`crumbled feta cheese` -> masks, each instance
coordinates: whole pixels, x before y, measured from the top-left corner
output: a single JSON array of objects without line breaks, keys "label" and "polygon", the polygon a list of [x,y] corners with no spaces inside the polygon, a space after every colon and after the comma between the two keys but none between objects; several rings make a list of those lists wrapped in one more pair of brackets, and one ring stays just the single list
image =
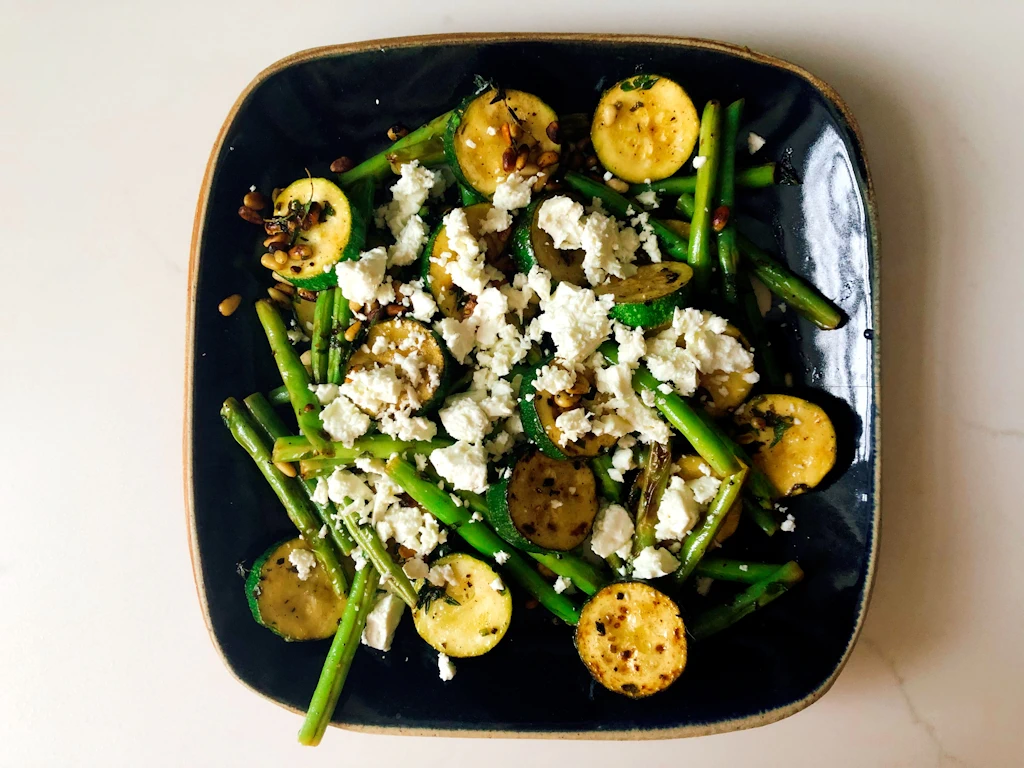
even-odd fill
[{"label": "crumbled feta cheese", "polygon": [[369,368],[363,368],[348,372],[347,379],[340,389],[342,394],[365,411],[372,414],[377,414],[389,406],[398,404],[406,389],[405,385],[399,378],[394,365],[386,365]]},{"label": "crumbled feta cheese", "polygon": [[328,498],[338,506],[339,513],[352,509],[360,512],[373,502],[374,492],[366,483],[364,477],[343,468],[338,468],[327,478]]},{"label": "crumbled feta cheese", "polygon": [[537,215],[538,227],[551,237],[555,248],[560,249],[577,249],[582,247],[582,239],[584,209],[579,203],[566,196],[559,195],[549,198],[542,203]]},{"label": "crumbled feta cheese", "polygon": [[586,218],[580,238],[585,255],[582,265],[588,282],[595,286],[602,284],[609,276],[628,277],[636,273],[635,255],[640,243],[639,235],[630,227],[621,227],[615,218],[595,211]]},{"label": "crumbled feta cheese", "polygon": [[328,485],[326,480],[322,477],[317,477],[315,490],[314,491],[312,497],[313,502],[321,506],[328,504],[330,500],[328,494]]},{"label": "crumbled feta cheese", "polygon": [[411,558],[404,563],[402,567],[403,571],[408,578],[412,580],[422,579],[427,577],[430,568],[422,558],[417,556]]},{"label": "crumbled feta cheese", "polygon": [[389,411],[383,414],[377,424],[382,433],[402,441],[430,441],[437,435],[437,426],[433,421],[425,417],[413,417],[407,409],[399,411]]},{"label": "crumbled feta cheese", "polygon": [[474,522],[482,522],[484,518],[479,512],[473,512],[470,519]]},{"label": "crumbled feta cheese", "polygon": [[464,142],[466,146],[470,148],[471,149],[475,149],[477,146],[475,142],[471,139],[470,138],[466,138]]},{"label": "crumbled feta cheese", "polygon": [[489,281],[503,277],[498,271],[486,263],[485,254],[471,231],[464,209],[456,208],[445,215],[443,221],[450,251],[441,255],[442,263],[455,285],[473,295],[478,296],[484,291]]},{"label": "crumbled feta cheese", "polygon": [[292,345],[309,341],[309,338],[301,329],[293,328],[286,331],[287,338]]},{"label": "crumbled feta cheese", "polygon": [[509,211],[498,207],[491,207],[480,224],[479,231],[481,235],[497,232],[505,232],[511,225],[512,217]]},{"label": "crumbled feta cheese", "polygon": [[501,593],[505,591],[505,586],[502,581],[500,577],[496,577],[489,585],[491,589],[497,592]]},{"label": "crumbled feta cheese", "polygon": [[576,408],[562,413],[556,418],[555,425],[560,432],[558,443],[563,446],[580,439],[591,430],[590,419],[591,415],[585,408]]},{"label": "crumbled feta cheese", "polygon": [[490,136],[495,136],[497,133],[497,129],[493,126],[488,126],[486,130],[487,134]]},{"label": "crumbled feta cheese", "polygon": [[653,190],[646,190],[636,196],[636,200],[646,207],[651,209],[659,207],[659,201],[656,192]]},{"label": "crumbled feta cheese", "polygon": [[643,327],[631,328],[615,320],[613,324],[614,337],[618,346],[618,360],[620,364],[625,364],[632,368],[636,367],[641,359],[646,353],[646,343]]},{"label": "crumbled feta cheese", "polygon": [[523,177],[517,172],[513,172],[506,178],[498,182],[492,197],[493,206],[507,210],[515,210],[527,206],[530,202],[532,185],[536,177]]},{"label": "crumbled feta cheese", "polygon": [[695,499],[698,504],[705,505],[709,504],[716,496],[721,485],[721,480],[717,478],[707,475],[687,482],[687,484],[692,491]]},{"label": "crumbled feta cheese", "polygon": [[417,160],[401,165],[399,178],[391,188],[392,201],[377,210],[378,221],[381,225],[386,224],[394,237],[398,239],[407,222],[419,212],[431,194],[439,194],[443,191],[444,183],[440,174],[420,165]]},{"label": "crumbled feta cheese", "polygon": [[400,289],[402,294],[410,303],[412,317],[423,322],[429,322],[437,312],[437,304],[432,294],[424,290],[424,282],[418,279],[402,285]]},{"label": "crumbled feta cheese", "polygon": [[429,555],[441,543],[447,539],[446,533],[440,529],[436,519],[430,513],[421,511],[419,507],[402,506],[400,502],[392,493],[386,504],[377,503],[372,517],[378,535],[383,542],[393,539],[400,545],[412,550],[422,557]]},{"label": "crumbled feta cheese", "polygon": [[705,597],[709,592],[714,580],[709,577],[698,576],[695,580],[695,587],[698,594]]},{"label": "crumbled feta cheese", "polygon": [[672,385],[664,382],[659,384],[657,388],[658,391],[663,394],[669,394],[674,391]]},{"label": "crumbled feta cheese", "polygon": [[591,544],[592,551],[600,557],[607,558],[613,554],[617,554],[623,557],[628,555],[631,546],[634,529],[634,524],[629,514],[623,506],[616,504],[611,504],[602,510],[595,520]]},{"label": "crumbled feta cheese", "polygon": [[691,487],[680,476],[673,476],[664,491],[658,508],[655,535],[658,541],[681,540],[690,531],[700,518],[701,510]]},{"label": "crumbled feta cheese", "polygon": [[739,570],[743,572],[745,572],[749,571],[749,565],[745,564],[740,564],[739,566]]},{"label": "crumbled feta cheese", "polygon": [[702,167],[705,163],[707,159],[706,156],[700,156],[700,155],[693,158],[692,164],[694,169],[698,169]]},{"label": "crumbled feta cheese", "polygon": [[365,556],[360,547],[357,546],[350,554],[356,571],[361,571],[367,566],[369,561]]},{"label": "crumbled feta cheese", "polygon": [[321,411],[321,418],[324,428],[333,440],[340,442],[346,447],[351,448],[355,440],[365,434],[370,426],[370,418],[364,413],[349,399],[342,395],[338,395]]},{"label": "crumbled feta cheese", "polygon": [[347,298],[360,304],[368,304],[375,300],[383,282],[387,265],[387,251],[382,247],[378,247],[361,254],[358,260],[339,261],[335,266],[338,282]]},{"label": "crumbled feta cheese", "polygon": [[509,553],[503,550],[500,550],[494,554],[494,558],[495,562],[499,565],[504,565],[510,558]]},{"label": "crumbled feta cheese", "polygon": [[300,548],[295,548],[289,554],[289,561],[296,570],[300,581],[306,581],[310,576],[312,571],[317,565],[317,560],[312,551]]},{"label": "crumbled feta cheese", "polygon": [[609,294],[598,297],[592,290],[561,282],[548,300],[542,303],[543,312],[536,320],[540,330],[549,334],[556,347],[556,356],[571,367],[590,356],[611,333],[612,329],[608,313],[614,305],[614,298]]},{"label": "crumbled feta cheese", "polygon": [[666,549],[659,547],[647,547],[633,560],[633,574],[635,578],[647,579],[656,578],[667,575],[678,569],[679,561]]},{"label": "crumbled feta cheese", "polygon": [[781,523],[780,527],[782,531],[787,532],[793,532],[796,528],[795,519],[792,514],[788,514],[785,520]]},{"label": "crumbled feta cheese", "polygon": [[367,615],[365,626],[361,636],[361,642],[369,647],[386,652],[390,650],[394,634],[404,611],[405,605],[398,597],[391,593],[387,593],[379,598],[372,609]]},{"label": "crumbled feta cheese", "polygon": [[488,415],[470,393],[464,393],[449,398],[445,407],[439,411],[439,416],[443,425],[450,436],[456,440],[476,443],[480,441],[491,431],[492,423]]},{"label": "crumbled feta cheese", "polygon": [[558,576],[553,585],[553,588],[556,593],[561,594],[571,587],[571,579],[566,577]]},{"label": "crumbled feta cheese", "polygon": [[433,450],[428,458],[440,476],[458,490],[465,490],[477,493],[481,493],[487,490],[487,459],[484,449],[481,445],[474,445],[464,441],[460,441],[446,448]]},{"label": "crumbled feta cheese", "polygon": [[318,538],[322,539],[326,539],[329,532],[329,528],[328,528],[327,524],[323,524],[318,532]]},{"label": "crumbled feta cheese", "polygon": [[623,471],[619,469],[613,467],[606,470],[606,474],[614,481],[620,483],[624,482],[624,478]]},{"label": "crumbled feta cheese", "polygon": [[747,137],[748,149],[749,154],[753,155],[765,145],[765,139],[759,135],[753,132],[749,132]]},{"label": "crumbled feta cheese", "polygon": [[550,505],[554,510],[563,506],[563,502],[557,499],[552,499],[550,502]]},{"label": "crumbled feta cheese", "polygon": [[455,677],[456,670],[455,666],[449,657],[443,653],[439,653],[438,662],[439,676],[442,681],[446,682],[451,680]]},{"label": "crumbled feta cheese", "polygon": [[657,236],[650,222],[650,218],[648,212],[642,212],[630,220],[631,224],[639,229],[639,233],[637,237],[640,245],[647,254],[652,263],[661,263],[662,257]]},{"label": "crumbled feta cheese", "polygon": [[644,443],[667,443],[671,437],[671,432],[667,425],[647,406],[639,398],[632,386],[632,370],[623,363],[595,371],[596,386],[599,393],[608,395],[607,400],[599,405],[599,413],[614,417],[602,419],[594,425],[594,434],[611,434],[619,437],[631,432],[637,432]]},{"label": "crumbled feta cheese", "polygon": [[459,582],[450,563],[444,565],[431,567],[426,577],[428,582],[435,587],[444,587],[447,585],[457,586]]},{"label": "crumbled feta cheese", "polygon": [[309,390],[314,393],[321,405],[326,406],[339,396],[339,386],[336,384],[329,383],[327,384],[309,384]]},{"label": "crumbled feta cheese", "polygon": [[453,357],[461,364],[465,362],[467,355],[472,351],[475,341],[475,329],[464,321],[449,317],[442,320],[435,325],[435,330],[441,335]]},{"label": "crumbled feta cheese", "polygon": [[614,174],[610,171],[606,171],[603,175],[603,180],[607,182],[614,178]]},{"label": "crumbled feta cheese", "polygon": [[628,448],[617,448],[612,457],[612,466],[620,472],[626,472],[636,467],[632,450]]}]

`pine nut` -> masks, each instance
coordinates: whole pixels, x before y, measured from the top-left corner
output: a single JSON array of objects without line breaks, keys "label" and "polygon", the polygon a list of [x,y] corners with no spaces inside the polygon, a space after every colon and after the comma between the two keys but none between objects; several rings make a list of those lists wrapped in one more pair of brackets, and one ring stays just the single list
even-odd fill
[{"label": "pine nut", "polygon": [[277,290],[286,295],[289,296],[293,295],[295,290],[291,284],[283,282],[275,286]]},{"label": "pine nut", "polygon": [[350,299],[349,303],[349,307],[352,312],[359,312],[362,306],[360,303]]},{"label": "pine nut", "polygon": [[262,255],[260,261],[261,265],[269,269],[274,270],[278,269],[279,265],[275,259],[274,255],[267,253]]},{"label": "pine nut", "polygon": [[344,331],[344,338],[349,342],[353,342],[358,335],[362,327],[362,321],[355,321]]},{"label": "pine nut", "polygon": [[299,288],[297,292],[300,298],[307,301],[316,301],[317,297],[317,293],[313,291],[303,288]]},{"label": "pine nut", "polygon": [[330,166],[330,170],[335,173],[344,173],[351,169],[354,165],[353,161],[348,156],[340,156],[333,161]]},{"label": "pine nut", "polygon": [[266,247],[272,250],[276,250],[288,243],[289,238],[287,234],[283,232],[279,232],[265,238],[263,242],[264,247]]},{"label": "pine nut", "polygon": [[287,287],[291,292],[295,288],[288,282],[286,278],[282,276],[275,271],[271,273],[271,277],[280,284],[280,287]]},{"label": "pine nut", "polygon": [[510,127],[508,123],[503,123],[500,128],[501,134],[506,144],[511,146],[513,142],[513,138]]},{"label": "pine nut", "polygon": [[400,314],[406,309],[402,304],[393,303],[386,306],[385,310],[388,315],[392,317],[398,316]]},{"label": "pine nut", "polygon": [[306,349],[300,356],[300,361],[307,369],[311,368],[311,350]]},{"label": "pine nut", "polygon": [[596,168],[598,164],[598,158],[594,155],[588,155],[585,159],[584,163],[587,169]]},{"label": "pine nut", "polygon": [[517,140],[521,135],[522,131],[519,125],[515,123],[509,123],[509,130],[510,136],[513,140]]},{"label": "pine nut", "polygon": [[715,232],[722,232],[728,223],[730,216],[730,209],[726,206],[723,205],[716,208],[713,213],[712,218],[712,227]]},{"label": "pine nut", "polygon": [[297,476],[296,470],[293,464],[288,462],[274,462],[274,466],[283,474],[288,477],[293,478]]},{"label": "pine nut", "polygon": [[620,193],[625,193],[629,191],[629,186],[627,183],[620,179],[613,177],[605,182],[606,186]]},{"label": "pine nut", "polygon": [[290,304],[290,298],[285,294],[273,286],[267,289],[268,296],[275,302],[287,308]]},{"label": "pine nut", "polygon": [[501,158],[502,170],[509,173],[515,169],[517,158],[517,154],[515,148],[509,145],[504,151]]},{"label": "pine nut", "polygon": [[549,140],[556,144],[559,144],[559,125],[558,121],[552,121],[547,125],[545,132]]},{"label": "pine nut", "polygon": [[579,402],[580,398],[578,395],[575,395],[568,392],[560,392],[554,396],[554,402],[561,408],[570,408],[574,406]]},{"label": "pine nut", "polygon": [[278,250],[273,252],[273,257],[276,263],[280,266],[285,266],[288,262],[288,256],[286,251],[282,250]]},{"label": "pine nut", "polygon": [[559,154],[553,151],[544,151],[537,159],[537,165],[542,169],[557,164],[559,161]]},{"label": "pine nut", "polygon": [[572,394],[577,395],[587,395],[591,390],[592,386],[590,380],[585,376],[577,374],[575,382],[567,391]]},{"label": "pine nut", "polygon": [[263,224],[263,218],[259,212],[243,205],[239,208],[238,213],[241,218],[249,223],[258,224]]},{"label": "pine nut", "polygon": [[536,175],[540,170],[536,163],[528,162],[519,169],[522,176],[526,178]]},{"label": "pine nut", "polygon": [[301,245],[296,245],[289,249],[288,254],[289,258],[296,260],[301,260],[310,257],[312,254],[312,250],[309,245],[299,244]]},{"label": "pine nut", "polygon": [[606,104],[603,108],[601,114],[601,120],[603,124],[608,125],[615,121],[618,114],[618,109],[616,105],[610,104]]},{"label": "pine nut", "polygon": [[395,141],[408,135],[410,129],[399,123],[397,123],[389,128],[387,132],[388,137],[391,141]]},{"label": "pine nut", "polygon": [[529,148],[525,146],[522,146],[517,154],[515,164],[515,168],[517,171],[523,169],[528,159],[529,152]]},{"label": "pine nut", "polygon": [[239,307],[241,300],[241,294],[233,294],[222,301],[218,306],[218,311],[225,317],[232,315]]},{"label": "pine nut", "polygon": [[262,210],[266,205],[266,200],[262,194],[257,191],[250,191],[244,196],[243,201],[244,206],[256,211]]}]

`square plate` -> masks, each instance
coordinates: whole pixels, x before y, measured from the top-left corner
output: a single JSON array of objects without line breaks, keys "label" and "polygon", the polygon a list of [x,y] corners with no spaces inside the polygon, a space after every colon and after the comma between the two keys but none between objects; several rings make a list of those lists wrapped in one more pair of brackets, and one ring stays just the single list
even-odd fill
[{"label": "square plate", "polygon": [[[808,575],[801,587],[703,646],[692,646],[687,672],[667,692],[635,702],[596,687],[575,654],[571,631],[540,610],[518,610],[507,638],[485,657],[459,662],[456,680],[444,685],[437,677],[436,656],[404,621],[390,654],[361,650],[333,718],[336,724],[355,729],[427,734],[602,738],[664,738],[735,730],[778,720],[811,704],[833,684],[857,637],[869,594],[877,546],[879,473],[877,240],[871,186],[861,142],[850,112],[830,88],[799,67],[739,47],[710,41],[649,36],[468,34],[382,40],[315,49],[286,58],[258,75],[233,106],[212,150],[198,204],[192,246],[186,369],[185,486],[192,558],[199,596],[212,639],[239,681],[284,706],[303,711],[314,688],[328,643],[287,643],[252,622],[236,564],[248,564],[273,541],[294,533],[281,507],[217,418],[221,401],[280,383],[251,303],[265,293],[269,278],[254,256],[254,232],[235,212],[251,184],[264,191],[306,174],[327,175],[330,161],[343,153],[358,159],[382,148],[390,124],[419,125],[459,102],[479,74],[538,94],[563,114],[592,109],[602,88],[641,69],[677,78],[699,107],[708,99],[747,98],[748,127],[768,140],[757,161],[790,157],[804,184],[744,194],[745,225],[753,238],[777,251],[840,305],[850,319],[842,329],[824,333],[775,308],[768,321],[786,324],[796,391],[825,405],[838,429],[841,457],[827,486],[788,504],[799,522],[795,534],[738,536],[733,550],[775,561],[797,557]],[[221,298],[241,292],[244,307],[228,319],[216,311]]]}]

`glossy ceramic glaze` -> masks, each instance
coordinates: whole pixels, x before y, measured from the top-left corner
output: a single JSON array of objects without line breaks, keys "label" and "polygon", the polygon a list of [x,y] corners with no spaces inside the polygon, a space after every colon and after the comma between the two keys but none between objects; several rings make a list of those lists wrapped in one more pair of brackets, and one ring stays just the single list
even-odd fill
[{"label": "glossy ceramic glaze", "polygon": [[[684,84],[696,103],[746,97],[747,126],[768,140],[757,161],[789,156],[804,184],[742,195],[743,224],[754,238],[778,253],[838,302],[850,320],[841,330],[824,333],[776,307],[767,318],[792,338],[788,351],[797,392],[822,404],[834,419],[841,443],[839,464],[822,489],[788,503],[798,522],[797,532],[768,539],[754,530],[733,539],[731,551],[774,561],[798,558],[808,579],[783,599],[705,644],[692,646],[686,673],[670,690],[647,700],[632,701],[596,688],[575,655],[571,631],[544,612],[517,605],[507,639],[485,657],[460,662],[455,680],[446,684],[438,680],[436,656],[404,621],[390,654],[360,651],[335,715],[335,722],[350,728],[472,735],[649,738],[719,732],[771,722],[809,705],[832,684],[856,638],[870,589],[878,531],[877,244],[867,167],[852,118],[828,87],[794,66],[721,43],[651,37],[473,35],[384,41],[322,49],[296,55],[263,72],[238,100],[214,148],[197,211],[192,263],[185,440],[187,501],[196,583],[212,637],[232,672],[246,685],[288,707],[304,710],[318,676],[328,643],[288,644],[251,621],[237,564],[249,565],[268,544],[290,533],[289,521],[247,457],[236,447],[217,415],[224,398],[272,388],[279,381],[251,303],[265,292],[269,277],[254,256],[257,232],[236,215],[240,199],[252,184],[265,191],[306,173],[327,174],[330,161],[343,153],[359,158],[383,147],[387,128],[397,121],[414,126],[449,108],[471,88],[475,73],[536,93],[562,113],[590,110],[603,87],[638,70],[662,72]],[[217,314],[217,302],[235,292],[245,297],[242,308],[228,320]]]}]

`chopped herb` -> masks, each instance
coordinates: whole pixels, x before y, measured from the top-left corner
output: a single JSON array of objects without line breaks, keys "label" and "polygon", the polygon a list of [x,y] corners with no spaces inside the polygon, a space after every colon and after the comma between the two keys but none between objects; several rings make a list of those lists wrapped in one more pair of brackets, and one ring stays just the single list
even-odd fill
[{"label": "chopped herb", "polygon": [[323,219],[326,220],[330,216],[334,215],[336,212],[332,205],[331,205],[329,201],[324,201],[322,211],[323,209]]},{"label": "chopped herb", "polygon": [[773,411],[769,411],[762,414],[755,411],[755,415],[762,416],[767,426],[770,426],[773,430],[773,439],[769,446],[770,449],[779,443],[787,430],[793,426],[794,422],[794,417],[781,415]]},{"label": "chopped herb", "polygon": [[440,587],[429,584],[425,584],[419,591],[417,598],[416,608],[419,609],[429,610],[430,606],[438,599],[442,599],[450,605],[456,606],[460,605],[459,601],[447,593],[444,587]]},{"label": "chopped herb", "polygon": [[627,80],[622,83],[621,89],[627,92],[637,90],[649,90],[659,79],[658,77],[646,74],[642,74],[631,80]]}]

